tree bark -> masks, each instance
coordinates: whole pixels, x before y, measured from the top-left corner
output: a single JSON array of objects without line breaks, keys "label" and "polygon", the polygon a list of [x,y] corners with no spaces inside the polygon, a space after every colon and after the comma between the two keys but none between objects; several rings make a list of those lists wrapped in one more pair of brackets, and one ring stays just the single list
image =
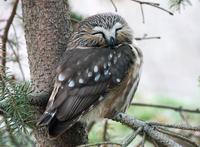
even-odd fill
[{"label": "tree bark", "polygon": [[[22,0],[23,18],[25,31],[25,35],[28,55],[32,86],[35,93],[50,93],[53,88],[53,84],[55,75],[55,71],[56,67],[59,62],[61,56],[65,50],[72,28],[70,20],[69,9],[68,4],[63,0]],[[58,138],[53,140],[48,139],[47,132],[45,128],[40,128],[35,131],[35,136],[40,147],[63,147],[74,146],[86,143],[87,141],[87,134],[85,130],[85,126],[81,123],[77,123],[74,127]],[[37,107],[36,120],[40,116],[44,109],[41,107]]]}]

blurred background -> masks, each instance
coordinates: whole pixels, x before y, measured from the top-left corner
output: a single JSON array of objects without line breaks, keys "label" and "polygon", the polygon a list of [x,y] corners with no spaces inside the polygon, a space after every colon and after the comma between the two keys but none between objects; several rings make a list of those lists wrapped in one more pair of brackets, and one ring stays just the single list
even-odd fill
[{"label": "blurred background", "polygon": [[[139,5],[129,0],[114,0],[117,9],[117,13],[123,16],[127,21],[133,30],[135,37],[142,37],[146,34],[149,36],[160,36],[162,39],[157,39],[137,41],[137,45],[142,49],[144,56],[144,61],[143,70],[139,87],[138,93],[145,97],[150,97],[163,95],[180,100],[186,100],[199,102],[200,91],[198,85],[198,79],[200,71],[200,45],[200,19],[199,10],[200,4],[198,0],[193,0],[191,5],[187,5],[179,11],[174,12],[174,17],[164,12],[150,6],[144,6],[145,23],[142,22],[142,17]],[[84,17],[103,12],[116,12],[112,4],[109,0],[70,0],[69,2],[72,11]],[[24,73],[23,73],[26,80],[30,79],[24,35],[23,29],[21,8],[18,6],[17,16],[14,20],[14,22],[9,32],[9,38],[18,40],[17,52],[19,55],[22,68]],[[0,17],[1,21],[0,26],[2,30],[6,22],[6,20],[10,14],[12,7],[11,2],[4,1],[0,1]],[[9,62],[8,65],[11,72],[16,75],[16,78],[22,80],[23,78],[22,74],[19,69],[19,66],[14,62]],[[163,7],[168,8],[170,4],[166,1],[159,1]],[[10,48],[9,53],[11,59],[13,57],[13,53]],[[4,31],[0,31],[1,35]]]},{"label": "blurred background", "polygon": [[[179,10],[174,12],[173,16],[153,7],[145,5],[143,6],[145,19],[145,24],[143,21],[139,4],[129,0],[113,0],[117,8],[117,13],[110,0],[69,0],[71,11],[83,17],[83,18],[91,15],[103,12],[113,12],[119,14],[125,18],[133,30],[135,37],[147,37],[158,36],[162,39],[153,39],[136,41],[136,44],[143,50],[144,59],[143,70],[139,87],[133,102],[137,102],[159,104],[163,104],[173,106],[181,106],[189,108],[200,108],[200,89],[198,80],[200,73],[200,20],[200,4],[199,0],[193,0],[191,5],[188,3]],[[24,35],[22,19],[21,4],[19,4],[16,16],[9,32],[9,40],[14,42],[15,46],[8,44],[8,71],[15,76],[16,80],[30,80],[29,70],[26,49],[26,45]],[[147,120],[158,120],[162,122],[180,122],[182,119],[179,114],[172,111],[164,110],[159,111],[156,109],[150,108],[132,107],[127,111],[140,119]],[[0,34],[2,37],[3,29],[12,9],[12,2],[8,1],[0,1]],[[128,128],[124,127],[117,123],[111,122],[112,125],[109,125],[108,134],[108,138],[112,138],[113,140],[117,140],[131,131]],[[90,134],[91,142],[101,141],[104,122],[95,125]],[[190,120],[192,124],[199,124],[199,116],[186,114],[186,117]],[[170,4],[167,0],[155,1],[160,3],[162,7],[169,9]]]}]

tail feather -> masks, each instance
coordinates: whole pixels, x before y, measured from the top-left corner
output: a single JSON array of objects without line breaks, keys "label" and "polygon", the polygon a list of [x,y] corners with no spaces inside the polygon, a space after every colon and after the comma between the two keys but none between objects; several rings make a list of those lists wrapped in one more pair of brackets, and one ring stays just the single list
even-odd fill
[{"label": "tail feather", "polygon": [[48,127],[48,131],[50,138],[56,138],[61,135],[70,128],[77,122],[77,119],[75,119],[68,121],[59,121],[55,116],[49,124]]},{"label": "tail feather", "polygon": [[52,108],[53,104],[55,100],[55,98],[58,92],[60,85],[61,84],[56,82],[54,85],[54,88],[50,97],[48,103],[46,107],[46,110],[43,114],[39,119],[36,125],[39,126],[45,126],[49,124],[55,115],[56,114],[56,110],[54,109],[53,111]]},{"label": "tail feather", "polygon": [[49,112],[45,111],[44,113],[40,118],[37,123],[37,126],[44,126],[49,125],[49,124],[54,117],[56,113],[55,109],[53,112]]},{"label": "tail feather", "polygon": [[55,100],[55,98],[57,94],[60,87],[61,83],[57,83],[57,81],[54,85],[54,88],[52,92],[47,105],[46,108],[47,109],[51,107],[52,107],[53,104]]}]

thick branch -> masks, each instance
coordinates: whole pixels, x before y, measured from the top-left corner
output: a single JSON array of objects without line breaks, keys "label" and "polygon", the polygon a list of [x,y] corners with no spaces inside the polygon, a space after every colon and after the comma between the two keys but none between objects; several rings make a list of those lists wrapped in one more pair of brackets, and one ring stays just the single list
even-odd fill
[{"label": "thick branch", "polygon": [[114,119],[112,120],[120,122],[125,125],[126,125],[131,128],[135,130],[136,129],[141,128],[139,127],[143,127],[143,131],[147,134],[147,136],[151,138],[160,144],[163,144],[164,146],[173,147],[181,147],[181,146],[172,140],[170,139],[165,135],[154,129],[155,128],[142,121],[136,119],[127,115],[128,114],[122,113],[118,113]]}]

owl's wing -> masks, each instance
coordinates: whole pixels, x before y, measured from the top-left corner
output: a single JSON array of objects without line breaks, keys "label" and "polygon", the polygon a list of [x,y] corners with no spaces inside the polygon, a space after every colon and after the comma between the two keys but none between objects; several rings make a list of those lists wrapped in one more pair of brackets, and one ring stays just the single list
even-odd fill
[{"label": "owl's wing", "polygon": [[96,105],[100,102],[104,100],[106,94],[114,87],[120,84],[122,80],[126,77],[128,70],[131,64],[133,64],[135,57],[130,46],[126,45],[122,45],[116,49],[103,48],[77,49],[68,50],[65,55],[66,59],[57,70],[56,83],[54,89],[47,105],[45,113],[43,114],[38,122],[38,125],[49,125],[49,132],[50,136],[56,136],[63,133],[67,129],[73,125],[80,117],[92,109]]}]

